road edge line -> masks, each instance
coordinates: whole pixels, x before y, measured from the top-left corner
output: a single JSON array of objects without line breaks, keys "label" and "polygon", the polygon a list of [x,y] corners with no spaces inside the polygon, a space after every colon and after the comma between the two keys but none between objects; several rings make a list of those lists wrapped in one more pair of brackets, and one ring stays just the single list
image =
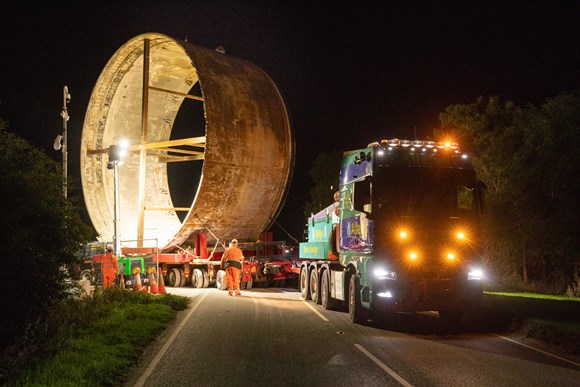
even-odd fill
[{"label": "road edge line", "polygon": [[142,387],[147,379],[151,374],[163,356],[193,313],[207,296],[210,292],[206,292],[203,296],[195,305],[189,312],[185,318],[181,322],[171,335],[170,337],[147,367],[144,372],[138,380],[135,385],[137,387]]},{"label": "road edge line", "polygon": [[573,361],[559,356],[548,352],[523,343],[517,341],[500,335],[495,333],[492,333],[496,336],[503,339],[511,342],[525,347],[541,353],[546,355],[572,364],[580,367],[580,363],[577,363]]},{"label": "road edge line", "polygon": [[353,344],[358,349],[365,355],[378,365],[385,371],[402,385],[408,387],[412,387],[412,385],[394,371],[373,355],[360,344]]},{"label": "road edge line", "polygon": [[317,310],[308,302],[304,300],[303,299],[303,303],[308,307],[315,313],[324,321],[328,322],[330,320],[327,318],[323,315]]}]

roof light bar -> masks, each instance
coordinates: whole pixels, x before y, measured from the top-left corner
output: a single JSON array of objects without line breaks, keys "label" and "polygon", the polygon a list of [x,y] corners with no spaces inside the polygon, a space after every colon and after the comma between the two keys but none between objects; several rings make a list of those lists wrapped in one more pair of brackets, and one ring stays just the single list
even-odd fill
[{"label": "roof light bar", "polygon": [[414,148],[421,148],[424,152],[427,149],[433,149],[433,151],[440,149],[452,150],[456,153],[461,153],[459,149],[459,143],[451,141],[438,141],[438,142],[427,140],[424,141],[420,140],[402,140],[395,138],[393,139],[383,139],[379,142],[373,142],[369,144],[369,147],[378,147],[380,146],[392,148],[396,148],[400,147],[413,149]]}]

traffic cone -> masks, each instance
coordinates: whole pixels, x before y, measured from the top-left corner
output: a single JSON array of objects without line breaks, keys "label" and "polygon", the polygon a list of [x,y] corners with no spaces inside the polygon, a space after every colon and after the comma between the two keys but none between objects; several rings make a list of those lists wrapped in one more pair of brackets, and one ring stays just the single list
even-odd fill
[{"label": "traffic cone", "polygon": [[167,294],[166,291],[164,283],[163,273],[161,269],[159,273],[158,272],[159,277],[158,286],[158,294]]},{"label": "traffic cone", "polygon": [[120,287],[123,291],[124,290],[126,286],[125,285],[125,281],[124,276],[122,273],[120,276]]},{"label": "traffic cone", "polygon": [[140,270],[139,268],[135,268],[133,271],[134,277],[134,283],[133,290],[136,291],[142,291],[147,289],[142,286],[140,275]]},{"label": "traffic cone", "polygon": [[154,269],[153,267],[149,269],[149,282],[150,286],[149,290],[151,294],[158,294],[158,286],[155,277],[155,267]]}]

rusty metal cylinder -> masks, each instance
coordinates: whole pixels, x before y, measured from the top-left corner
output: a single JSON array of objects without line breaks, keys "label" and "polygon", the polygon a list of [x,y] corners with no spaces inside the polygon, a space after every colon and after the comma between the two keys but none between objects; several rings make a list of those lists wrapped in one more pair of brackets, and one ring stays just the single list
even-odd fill
[{"label": "rusty metal cylinder", "polygon": [[[120,237],[123,246],[159,246],[168,250],[175,246],[193,245],[195,231],[210,229],[209,239],[227,240],[232,238],[253,241],[273,223],[281,208],[290,182],[294,159],[294,140],[284,102],[276,86],[266,73],[253,64],[218,51],[198,46],[157,33],[146,33],[129,40],[109,60],[94,87],[84,121],[81,144],[81,175],[84,197],[88,212],[101,240],[111,241],[113,236],[114,190],[113,172],[107,168],[107,149],[124,138],[131,144],[123,165],[119,167]],[[167,162],[180,161],[203,163],[193,202],[187,203],[185,221],[180,221],[170,195]],[[173,124],[185,98],[197,99],[203,106],[206,135],[180,140],[171,137]],[[190,146],[185,151],[180,145]]]}]

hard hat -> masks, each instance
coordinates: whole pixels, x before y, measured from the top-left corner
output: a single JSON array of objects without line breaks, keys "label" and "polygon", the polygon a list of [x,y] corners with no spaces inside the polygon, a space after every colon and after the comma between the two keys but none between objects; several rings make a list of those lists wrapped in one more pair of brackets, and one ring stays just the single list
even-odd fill
[{"label": "hard hat", "polygon": [[108,253],[110,250],[110,252],[114,251],[114,249],[112,245],[107,245],[107,249]]},{"label": "hard hat", "polygon": [[238,244],[238,240],[236,239],[232,239],[231,243],[234,244]]}]

